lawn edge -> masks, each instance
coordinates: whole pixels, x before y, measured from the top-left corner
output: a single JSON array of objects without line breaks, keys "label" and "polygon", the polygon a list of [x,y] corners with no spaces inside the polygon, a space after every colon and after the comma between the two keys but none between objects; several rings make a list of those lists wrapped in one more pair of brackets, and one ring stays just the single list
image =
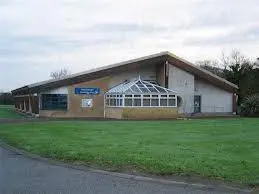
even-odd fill
[{"label": "lawn edge", "polygon": [[36,154],[31,153],[8,144],[0,138],[0,147],[1,147],[9,151],[40,162],[44,162],[52,165],[79,170],[87,172],[96,173],[100,174],[113,176],[125,179],[129,179],[139,181],[149,182],[154,183],[158,183],[168,185],[175,185],[183,187],[195,188],[208,191],[221,191],[250,193],[254,191],[254,189],[250,187],[243,187],[243,188],[220,183],[218,184],[216,180],[215,179],[215,184],[207,184],[195,182],[190,182],[179,180],[174,180],[162,178],[157,178],[139,175],[136,175],[118,172],[114,172],[103,170],[93,168],[86,165],[80,164],[69,163],[66,161],[61,161],[56,159],[44,157]]}]

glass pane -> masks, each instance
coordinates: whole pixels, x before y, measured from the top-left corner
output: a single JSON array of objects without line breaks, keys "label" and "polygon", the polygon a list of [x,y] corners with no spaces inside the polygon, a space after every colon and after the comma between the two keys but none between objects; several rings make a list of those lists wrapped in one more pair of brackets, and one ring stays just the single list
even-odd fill
[{"label": "glass pane", "polygon": [[157,99],[151,99],[151,106],[159,106],[159,100]]},{"label": "glass pane", "polygon": [[167,98],[167,95],[161,95],[162,98]]},{"label": "glass pane", "polygon": [[132,99],[129,99],[127,97],[124,101],[125,105],[123,106],[132,106]]},{"label": "glass pane", "polygon": [[167,99],[160,99],[160,106],[167,106]]},{"label": "glass pane", "polygon": [[134,106],[141,106],[141,99],[134,99],[133,107]]},{"label": "glass pane", "polygon": [[143,99],[143,106],[150,106],[150,99]]},{"label": "glass pane", "polygon": [[116,99],[110,99],[110,106],[116,106]]},{"label": "glass pane", "polygon": [[158,93],[158,91],[154,88],[148,88],[151,92]]},{"label": "glass pane", "polygon": [[125,97],[132,97],[132,95],[125,95]]},{"label": "glass pane", "polygon": [[141,84],[137,84],[139,88],[140,87],[146,87],[144,85],[140,83]]},{"label": "glass pane", "polygon": [[158,97],[158,95],[152,95],[152,97]]},{"label": "glass pane", "polygon": [[106,105],[109,106],[109,99],[106,99]]},{"label": "glass pane", "polygon": [[169,97],[175,97],[175,95],[169,95]]},{"label": "glass pane", "polygon": [[148,84],[144,84],[148,87],[153,87],[153,85]]},{"label": "glass pane", "polygon": [[143,97],[150,97],[150,95],[143,95]]},{"label": "glass pane", "polygon": [[176,100],[174,99],[168,99],[168,106],[175,106],[176,104]]},{"label": "glass pane", "polygon": [[166,93],[167,91],[165,89],[158,87],[156,87],[157,90],[162,93]]},{"label": "glass pane", "polygon": [[129,89],[124,92],[126,93],[131,93],[133,92]]},{"label": "glass pane", "polygon": [[120,99],[116,99],[116,106],[120,106]]},{"label": "glass pane", "polygon": [[134,95],[134,97],[141,97],[141,95]]},{"label": "glass pane", "polygon": [[133,91],[134,92],[138,93],[141,92],[137,87],[138,86],[133,85],[131,88]]},{"label": "glass pane", "polygon": [[140,88],[140,90],[144,93],[150,93],[148,89],[146,88]]}]

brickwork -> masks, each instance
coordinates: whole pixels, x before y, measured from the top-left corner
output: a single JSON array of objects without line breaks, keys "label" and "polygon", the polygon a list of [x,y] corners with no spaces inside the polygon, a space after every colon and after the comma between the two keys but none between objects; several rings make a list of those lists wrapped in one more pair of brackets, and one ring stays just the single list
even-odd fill
[{"label": "brickwork", "polygon": [[[40,110],[40,116],[43,117],[57,117],[61,118],[66,117],[72,118],[79,117],[84,117],[103,118],[104,116],[104,95],[108,88],[109,77],[103,77],[103,78],[87,82],[83,82],[78,84],[70,85],[68,87],[68,108],[66,111],[60,110],[55,111],[49,110]],[[74,90],[78,87],[83,88],[100,88],[101,92],[97,95],[89,95],[75,94]],[[82,108],[82,99],[92,99],[93,101],[93,106],[88,108]]]},{"label": "brickwork", "polygon": [[126,119],[164,119],[177,118],[178,116],[178,108],[161,108],[157,107],[157,108],[153,107],[147,108],[149,107],[139,107],[133,108],[135,107],[129,108],[115,108],[109,107],[105,109],[106,114],[106,118]]}]

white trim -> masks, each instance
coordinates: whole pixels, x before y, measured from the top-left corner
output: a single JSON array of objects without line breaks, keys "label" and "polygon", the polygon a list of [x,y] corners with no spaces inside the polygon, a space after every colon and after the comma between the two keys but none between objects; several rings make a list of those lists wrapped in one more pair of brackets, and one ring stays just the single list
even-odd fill
[{"label": "white trim", "polygon": [[[152,97],[152,94],[113,94],[111,95],[115,95],[114,96],[110,96],[111,94],[107,94],[107,95],[104,96],[105,106],[110,107],[132,107],[130,108],[139,107],[147,108],[150,107],[162,107],[160,108],[173,107],[173,108],[177,107],[177,95],[171,94],[166,93],[162,94],[153,93],[153,95],[157,95],[159,97]],[[111,106],[106,104],[106,100],[109,99],[114,99],[116,104],[117,104],[117,99],[122,99],[123,104],[118,106]],[[141,101],[141,106],[134,106],[134,99],[140,99]],[[160,106],[160,99],[166,99],[167,101],[167,106]],[[150,99],[150,106],[143,106],[143,100],[146,99]],[[152,99],[158,99],[158,106],[151,106],[151,103]],[[125,99],[131,99],[132,101],[131,106],[125,106]],[[175,105],[173,106],[169,106],[168,100],[171,100],[169,99],[174,99],[175,101]],[[136,97],[133,95],[140,95],[140,97]],[[161,95],[165,95],[168,97],[161,97]],[[126,97],[126,95],[131,95],[131,97]],[[144,95],[149,95],[149,97],[144,97]],[[175,97],[169,97],[169,95],[173,95]],[[122,97],[118,97],[117,95],[122,95]],[[108,98],[107,96],[108,95]]]}]

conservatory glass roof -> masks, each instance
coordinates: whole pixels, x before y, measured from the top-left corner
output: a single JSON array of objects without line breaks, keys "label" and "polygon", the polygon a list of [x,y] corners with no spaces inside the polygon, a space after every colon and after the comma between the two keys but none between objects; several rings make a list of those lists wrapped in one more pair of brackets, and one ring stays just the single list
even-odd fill
[{"label": "conservatory glass roof", "polygon": [[156,84],[151,83],[147,81],[144,81],[139,78],[140,79],[138,79],[134,81],[122,83],[110,89],[107,93],[107,94],[118,93],[131,93],[129,94],[135,93],[141,94],[142,93],[148,94],[146,93],[172,93],[176,94],[177,92],[160,86]]}]

